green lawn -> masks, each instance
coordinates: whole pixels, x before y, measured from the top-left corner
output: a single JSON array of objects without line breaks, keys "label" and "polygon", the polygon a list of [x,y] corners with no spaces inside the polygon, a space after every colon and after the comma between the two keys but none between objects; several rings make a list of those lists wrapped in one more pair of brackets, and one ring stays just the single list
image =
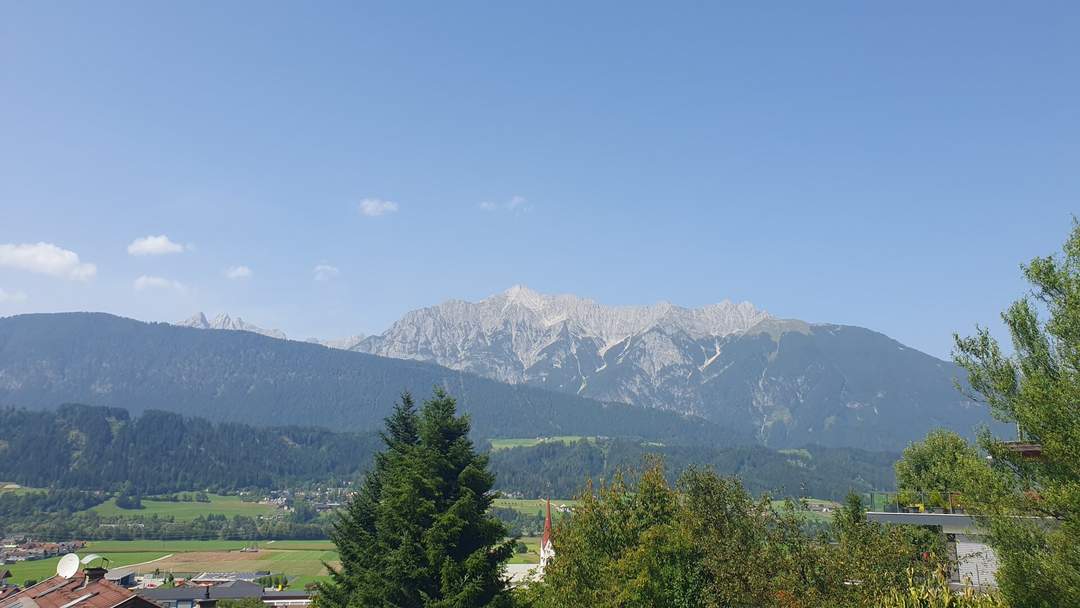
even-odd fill
[{"label": "green lawn", "polygon": [[[24,562],[2,566],[12,572],[12,581],[18,585],[29,579],[40,581],[53,576],[56,572],[56,567],[59,557],[48,559]],[[114,568],[153,560],[168,554],[163,552],[146,551],[110,552],[98,553],[110,559],[109,567]],[[80,556],[96,553],[97,549],[89,550],[89,547],[80,552]]]},{"label": "green lawn", "polygon": [[492,451],[517,447],[531,447],[543,443],[559,443],[570,444],[582,440],[586,440],[591,443],[595,443],[596,437],[574,436],[554,436],[552,437],[520,438],[499,438],[490,440]]},{"label": "green lawn", "polygon": [[160,516],[172,516],[178,521],[190,521],[201,515],[220,514],[228,516],[241,515],[253,517],[273,514],[279,510],[274,506],[242,501],[238,496],[224,496],[211,494],[209,503],[195,502],[177,502],[142,500],[143,509],[122,509],[116,506],[115,498],[90,509],[100,515],[108,517],[123,516],[150,516],[156,514]]}]

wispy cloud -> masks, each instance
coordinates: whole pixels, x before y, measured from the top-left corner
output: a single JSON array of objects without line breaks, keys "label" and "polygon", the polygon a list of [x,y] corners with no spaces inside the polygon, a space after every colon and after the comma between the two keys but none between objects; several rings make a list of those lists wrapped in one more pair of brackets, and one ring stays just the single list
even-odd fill
[{"label": "wispy cloud", "polygon": [[481,202],[478,206],[481,210],[489,212],[505,211],[508,212],[523,212],[530,211],[532,207],[524,196],[514,195],[507,201],[500,203],[488,201]]},{"label": "wispy cloud", "polygon": [[40,242],[36,244],[0,244],[0,266],[48,275],[68,279],[85,281],[93,278],[98,270],[94,264],[81,262],[78,254],[50,243]]},{"label": "wispy cloud", "polygon": [[18,290],[10,291],[0,288],[0,304],[7,303],[17,303],[26,301],[29,298],[25,292]]},{"label": "wispy cloud", "polygon": [[248,267],[244,265],[237,265],[225,269],[224,274],[225,277],[231,280],[239,280],[251,278],[253,274],[252,270]]},{"label": "wispy cloud", "polygon": [[143,275],[134,280],[133,286],[136,291],[155,290],[169,290],[181,293],[187,293],[187,287],[178,281],[168,279],[156,276]]},{"label": "wispy cloud", "polygon": [[366,198],[361,201],[359,205],[360,213],[369,217],[376,217],[397,212],[399,207],[396,202],[375,198]]},{"label": "wispy cloud", "polygon": [[185,246],[171,241],[166,235],[159,235],[157,236],[148,236],[136,239],[126,248],[129,254],[135,256],[163,255],[165,254],[180,253],[185,250]]},{"label": "wispy cloud", "polygon": [[337,267],[327,264],[317,264],[313,270],[313,278],[317,281],[328,281],[337,277],[341,273]]}]

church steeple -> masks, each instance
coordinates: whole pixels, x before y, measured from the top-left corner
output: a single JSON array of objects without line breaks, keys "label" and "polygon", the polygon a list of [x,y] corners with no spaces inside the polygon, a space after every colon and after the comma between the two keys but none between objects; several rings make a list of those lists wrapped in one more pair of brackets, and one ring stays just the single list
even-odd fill
[{"label": "church steeple", "polygon": [[544,528],[540,546],[540,562],[541,568],[546,567],[547,563],[553,558],[555,553],[552,542],[552,529],[551,506],[550,499],[547,499],[546,508],[546,516]]}]

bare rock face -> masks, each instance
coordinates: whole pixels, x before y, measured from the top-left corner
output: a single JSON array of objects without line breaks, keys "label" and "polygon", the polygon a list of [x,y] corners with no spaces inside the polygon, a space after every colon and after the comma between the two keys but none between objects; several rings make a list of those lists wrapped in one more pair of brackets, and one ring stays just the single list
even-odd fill
[{"label": "bare rock face", "polygon": [[728,302],[692,309],[664,302],[649,306],[605,306],[577,296],[540,294],[520,285],[477,302],[451,301],[407,313],[386,332],[363,339],[353,350],[389,357],[426,361],[513,384],[528,384],[602,400],[670,410],[700,416],[729,427],[751,432],[766,444],[790,446],[808,443],[897,449],[936,426],[948,426],[964,433],[990,417],[955,390],[953,380],[961,372],[952,364],[911,349],[879,333],[861,328],[777,319],[748,303]]}]

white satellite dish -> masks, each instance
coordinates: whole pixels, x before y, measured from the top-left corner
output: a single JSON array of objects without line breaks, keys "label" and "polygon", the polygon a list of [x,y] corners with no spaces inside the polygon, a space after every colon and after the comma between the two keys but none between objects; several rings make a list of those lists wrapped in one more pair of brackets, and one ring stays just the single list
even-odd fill
[{"label": "white satellite dish", "polygon": [[85,564],[89,564],[93,560],[101,558],[101,556],[97,554],[88,554],[82,558],[81,563],[85,565]]},{"label": "white satellite dish", "polygon": [[79,557],[75,553],[70,553],[63,556],[58,562],[56,571],[58,575],[66,579],[69,579],[77,573],[80,563]]}]

